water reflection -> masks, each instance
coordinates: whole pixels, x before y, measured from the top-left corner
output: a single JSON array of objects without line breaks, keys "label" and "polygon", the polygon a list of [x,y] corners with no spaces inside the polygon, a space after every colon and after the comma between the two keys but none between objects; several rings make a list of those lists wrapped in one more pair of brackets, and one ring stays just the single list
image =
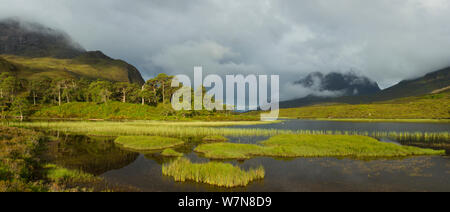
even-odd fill
[{"label": "water reflection", "polygon": [[[415,157],[391,159],[361,160],[355,160],[347,158],[295,158],[289,159],[259,158],[243,161],[225,161],[238,165],[242,168],[247,169],[262,165],[266,171],[265,179],[251,183],[250,186],[230,189],[220,188],[203,184],[189,182],[181,183],[176,182],[170,177],[163,176],[161,169],[162,164],[171,162],[174,158],[160,156],[161,151],[143,152],[139,153],[122,149],[114,145],[113,138],[92,137],[76,135],[60,135],[55,141],[51,142],[46,155],[47,159],[65,167],[78,169],[101,176],[113,183],[136,187],[144,191],[276,191],[450,191],[450,158],[437,156],[431,157]],[[414,132],[418,131],[441,132],[449,131],[449,124],[407,123],[366,123],[289,120],[281,124],[249,126],[240,128],[263,128],[321,130],[395,131],[401,131]],[[210,161],[193,151],[196,146],[202,142],[200,138],[184,138],[186,145],[174,149],[182,153],[194,163]],[[230,142],[241,143],[256,143],[268,137],[229,137]],[[416,144],[403,141],[399,142],[391,139],[380,139],[385,142],[392,142],[403,145],[422,145],[429,147],[425,144]],[[441,149],[445,147],[441,146],[433,148]]]},{"label": "water reflection", "polygon": [[96,137],[91,137],[80,135],[57,135],[48,144],[46,153],[43,155],[43,159],[49,162],[71,169],[79,169],[85,172],[97,175],[102,174],[110,170],[123,168],[124,167],[135,161],[139,154],[121,149],[115,146],[112,138]]}]

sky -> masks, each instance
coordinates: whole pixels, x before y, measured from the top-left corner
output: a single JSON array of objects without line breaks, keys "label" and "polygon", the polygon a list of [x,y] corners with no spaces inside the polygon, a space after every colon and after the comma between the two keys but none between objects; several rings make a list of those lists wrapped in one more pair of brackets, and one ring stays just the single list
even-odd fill
[{"label": "sky", "polygon": [[66,32],[76,41],[88,50],[101,50],[111,57],[123,59],[137,67],[146,79],[154,76],[161,72],[172,74],[193,74],[193,66],[203,66],[205,74],[280,74],[281,99],[291,99],[305,96],[308,92],[290,83],[300,79],[309,73],[318,71],[323,73],[352,71],[378,82],[381,88],[387,88],[404,79],[411,79],[450,65],[450,0],[380,0],[372,1],[350,0],[220,0],[94,0],[0,0],[0,18],[18,17],[28,21],[34,21]]}]

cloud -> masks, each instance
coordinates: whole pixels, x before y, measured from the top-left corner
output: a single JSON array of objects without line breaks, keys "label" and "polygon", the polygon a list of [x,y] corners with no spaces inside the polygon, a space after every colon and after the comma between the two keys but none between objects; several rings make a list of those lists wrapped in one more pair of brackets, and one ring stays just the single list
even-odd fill
[{"label": "cloud", "polygon": [[342,0],[331,1],[325,0],[250,0],[246,1],[234,0],[194,0],[190,1],[168,0],[137,0],[133,1],[109,0],[90,1],[86,0],[14,0],[0,0],[0,4],[9,6],[0,7],[0,18],[15,16],[42,23],[51,27],[63,30],[88,50],[101,50],[112,57],[124,59],[138,67],[146,78],[154,76],[159,72],[166,72],[170,74],[192,73],[193,65],[204,65],[205,72],[222,74],[233,73],[280,74],[282,96],[296,96],[305,89],[294,87],[289,87],[287,82],[298,80],[310,72],[319,71],[325,73],[336,71],[344,72],[352,70],[375,80],[384,88],[406,78],[417,77],[431,71],[450,65],[450,48],[444,48],[450,45],[450,29],[447,24],[450,19],[450,9],[449,2],[445,0],[380,0],[376,1]]}]

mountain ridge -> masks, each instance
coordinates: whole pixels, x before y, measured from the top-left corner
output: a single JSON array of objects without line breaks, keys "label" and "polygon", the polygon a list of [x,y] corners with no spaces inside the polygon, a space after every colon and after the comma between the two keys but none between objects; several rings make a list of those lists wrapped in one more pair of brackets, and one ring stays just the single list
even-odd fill
[{"label": "mountain ridge", "polygon": [[375,102],[393,100],[395,99],[430,94],[437,90],[443,89],[450,86],[450,66],[436,71],[431,72],[417,78],[409,80],[404,80],[395,85],[371,95],[350,96],[332,97],[326,97],[308,96],[304,98],[297,99],[280,102],[280,108],[292,108],[315,105],[318,104],[340,104],[338,103],[354,104],[371,103]]}]

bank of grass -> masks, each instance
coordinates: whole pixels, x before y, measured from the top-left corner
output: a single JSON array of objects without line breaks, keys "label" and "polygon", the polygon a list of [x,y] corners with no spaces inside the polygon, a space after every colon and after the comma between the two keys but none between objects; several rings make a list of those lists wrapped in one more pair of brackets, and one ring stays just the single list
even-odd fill
[{"label": "bank of grass", "polygon": [[192,162],[185,158],[181,158],[169,164],[163,164],[162,169],[163,175],[170,176],[179,182],[191,181],[208,184],[216,186],[229,188],[234,187],[247,186],[251,182],[255,180],[263,179],[265,175],[265,172],[263,167],[247,170],[243,170],[237,166],[231,164],[220,162],[199,163],[197,164]]},{"label": "bank of grass", "polygon": [[53,164],[47,164],[43,166],[47,178],[55,182],[60,183],[65,183],[69,182],[72,183],[79,182],[77,183],[84,182],[89,182],[97,180],[99,180],[100,179],[90,174],[85,173],[81,171],[77,170],[66,169],[66,168]]},{"label": "bank of grass", "polygon": [[450,120],[450,112],[449,108],[450,102],[450,91],[445,92],[436,94],[432,94],[416,97],[408,97],[389,101],[370,103],[372,104],[358,104],[354,105],[346,104],[324,105],[320,105],[296,108],[281,109],[279,117],[282,117],[304,119],[334,119],[340,120],[345,119],[374,120],[394,120],[398,121],[403,120],[407,122],[421,120]]},{"label": "bank of grass", "polygon": [[256,123],[267,123],[265,122],[255,122],[251,121],[241,122],[171,122],[149,121],[114,122],[102,121],[94,122],[82,121],[80,122],[16,122],[2,123],[5,125],[18,127],[46,129],[70,133],[76,133],[97,136],[145,136],[184,137],[226,136],[271,136],[285,134],[316,135],[357,135],[368,136],[376,138],[387,138],[405,141],[405,140],[428,143],[450,143],[450,132],[389,132],[385,131],[375,132],[351,131],[310,130],[287,130],[252,128],[219,128],[219,126],[242,125],[252,125]]},{"label": "bank of grass", "polygon": [[116,138],[114,142],[126,148],[139,151],[144,151],[159,150],[173,147],[181,145],[185,144],[183,143],[185,142],[179,139],[166,137],[154,136],[118,136],[120,137]]},{"label": "bank of grass", "polygon": [[209,136],[203,137],[202,140],[204,142],[227,142],[228,140],[229,139],[223,136],[217,135],[211,135]]},{"label": "bank of grass", "polygon": [[54,130],[71,133],[77,133],[89,135],[104,136],[155,136],[178,137],[203,137],[213,135],[232,136],[255,136],[253,135],[269,136],[287,132],[291,132],[290,131],[271,129],[247,129],[225,128],[217,128],[220,126],[243,125],[247,125],[271,123],[271,122],[248,121],[242,122],[165,122],[155,121],[109,122],[105,121],[95,122],[81,121],[83,122],[11,122],[7,124],[10,126],[24,127],[31,128],[37,128]]},{"label": "bank of grass", "polygon": [[162,156],[169,157],[182,157],[183,155],[183,153],[178,152],[170,148],[166,149],[164,149],[161,154]]},{"label": "bank of grass", "polygon": [[287,134],[272,137],[269,139],[260,143],[260,145],[248,144],[223,143],[203,144],[198,146],[195,151],[203,154],[205,158],[216,159],[248,159],[254,157],[297,157],[354,157],[358,158],[369,157],[397,157],[421,155],[441,155],[445,154],[445,150],[437,150],[425,149],[408,146],[402,146],[390,143],[384,143],[372,138],[364,136],[334,135],[299,135]]},{"label": "bank of grass", "polygon": [[0,126],[0,192],[35,192],[46,191],[47,189],[46,185],[42,182],[35,180],[41,177],[39,173],[41,166],[40,168],[39,160],[37,156],[43,138],[42,134],[31,130]]},{"label": "bank of grass", "polygon": [[160,104],[156,106],[143,105],[139,104],[125,103],[112,101],[105,103],[83,102],[75,102],[62,104],[61,106],[54,106],[44,107],[33,114],[32,118],[48,118],[71,119],[94,119],[117,120],[174,120],[189,121],[193,120],[216,121],[258,121],[261,117],[254,115],[243,114],[221,111],[217,112],[209,111],[175,111],[170,104]]}]

